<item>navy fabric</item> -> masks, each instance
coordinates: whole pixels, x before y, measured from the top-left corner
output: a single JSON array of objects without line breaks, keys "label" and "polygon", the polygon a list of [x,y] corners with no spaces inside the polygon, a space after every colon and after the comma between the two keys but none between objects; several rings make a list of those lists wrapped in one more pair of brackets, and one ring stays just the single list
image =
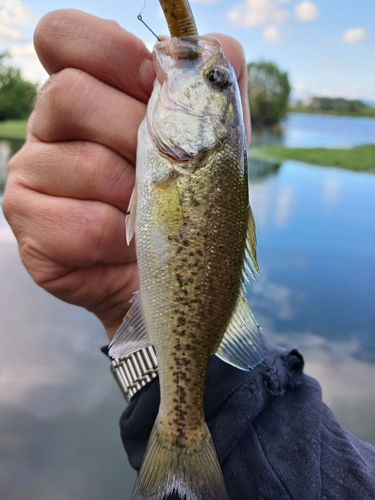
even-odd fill
[{"label": "navy fabric", "polygon": [[[288,351],[267,345],[265,361],[250,372],[241,371],[223,362],[214,356],[211,361],[206,389],[205,414],[223,472],[230,500],[319,500],[375,500],[375,448],[361,441],[342,428],[333,414],[322,401],[321,388],[317,382],[303,373],[303,358],[297,350]],[[155,379],[135,395],[121,417],[120,424],[122,440],[132,466],[138,471],[157,414],[160,396],[158,379]]]}]

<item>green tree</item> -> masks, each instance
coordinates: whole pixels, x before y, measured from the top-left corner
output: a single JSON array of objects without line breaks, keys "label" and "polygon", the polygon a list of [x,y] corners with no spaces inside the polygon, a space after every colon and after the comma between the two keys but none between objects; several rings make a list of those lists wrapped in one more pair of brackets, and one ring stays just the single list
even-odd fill
[{"label": "green tree", "polygon": [[249,63],[247,67],[248,71],[248,92],[252,123],[254,127],[260,128],[266,126],[271,126],[279,123],[285,115],[288,108],[288,104],[291,88],[287,73],[281,71],[274,63],[262,61],[257,63]]},{"label": "green tree", "polygon": [[0,121],[11,119],[16,119],[27,118],[31,111],[34,100],[37,92],[36,85],[24,80],[21,75],[20,70],[11,66],[8,60],[10,56],[6,53],[2,53],[0,56]]}]

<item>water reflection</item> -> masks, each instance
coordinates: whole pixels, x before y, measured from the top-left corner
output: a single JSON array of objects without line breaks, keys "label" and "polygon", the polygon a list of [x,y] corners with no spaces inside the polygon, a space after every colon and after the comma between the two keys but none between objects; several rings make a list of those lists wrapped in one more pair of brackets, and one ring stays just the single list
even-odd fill
[{"label": "water reflection", "polygon": [[125,403],[110,374],[108,361],[98,350],[106,341],[101,325],[94,317],[82,309],[65,304],[35,286],[21,264],[14,239],[1,216],[0,251],[0,301],[1,305],[0,326],[0,499],[46,500],[55,499],[68,500],[75,498],[85,500],[130,499],[135,475],[128,464],[119,436],[118,421]]},{"label": "water reflection", "polygon": [[[342,424],[361,438],[375,444],[375,428],[373,424],[375,411],[375,310],[374,306],[375,288],[375,226],[372,219],[375,209],[375,176],[287,162],[280,165],[261,162],[251,166],[251,199],[257,225],[258,251],[261,275],[249,288],[249,300],[265,335],[274,343],[299,348],[306,360],[306,372],[318,379],[323,388],[324,399],[336,414]],[[36,287],[22,266],[17,251],[15,239],[0,212],[0,407],[0,498],[6,500],[71,500],[130,499],[135,475],[129,467],[119,438],[118,419],[124,407],[124,401],[109,372],[108,362],[98,350],[105,340],[102,328],[93,316],[81,309],[64,304]],[[3,140],[0,147],[0,177],[15,145]],[[306,124],[305,142],[319,139]],[[325,131],[319,140],[325,141]]]},{"label": "water reflection", "polygon": [[283,145],[289,147],[313,147],[346,148],[358,145],[375,143],[375,118],[318,115],[314,115],[294,113],[289,113],[286,118],[280,129],[270,130],[253,131],[251,145],[272,144]]},{"label": "water reflection", "polygon": [[278,172],[280,167],[280,163],[273,162],[260,160],[249,158],[248,165],[249,178],[250,182],[253,180],[258,180],[263,179],[272,175],[276,175]]},{"label": "water reflection", "polygon": [[0,195],[3,191],[5,186],[6,174],[6,167],[12,155],[16,153],[21,147],[24,141],[16,139],[8,140],[4,140],[0,139]]},{"label": "water reflection", "polygon": [[373,425],[375,386],[369,382],[375,380],[375,311],[374,306],[375,284],[372,278],[375,274],[375,226],[372,221],[375,205],[375,176],[305,165],[294,162],[284,162],[277,175],[252,184],[250,192],[257,228],[259,261],[261,273],[257,281],[249,287],[248,297],[258,321],[262,324],[264,333],[271,341],[290,347],[298,347],[307,359],[307,372],[317,378],[323,388],[324,399],[332,408],[343,425],[360,437],[375,444],[375,430]]}]

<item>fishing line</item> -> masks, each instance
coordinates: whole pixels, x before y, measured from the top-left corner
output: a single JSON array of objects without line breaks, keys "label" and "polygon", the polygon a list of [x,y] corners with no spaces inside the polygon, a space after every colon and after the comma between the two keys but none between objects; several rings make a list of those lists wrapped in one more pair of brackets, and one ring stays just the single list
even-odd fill
[{"label": "fishing line", "polygon": [[142,14],[144,9],[146,5],[146,0],[144,0],[144,3],[142,8],[140,12],[137,16],[137,18],[156,38],[159,42],[161,41],[159,37],[156,34],[144,21],[142,17]]}]

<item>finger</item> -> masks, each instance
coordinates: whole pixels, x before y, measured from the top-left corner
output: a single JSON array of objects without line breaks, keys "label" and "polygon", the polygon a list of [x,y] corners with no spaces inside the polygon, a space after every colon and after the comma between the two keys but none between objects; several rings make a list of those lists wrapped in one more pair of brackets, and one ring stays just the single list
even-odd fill
[{"label": "finger", "polygon": [[146,112],[146,105],[112,87],[107,85],[88,74],[80,70],[68,68],[51,77],[39,94],[29,131],[40,140],[49,143],[60,141],[78,140],[98,143],[112,149],[133,163],[135,162],[137,135],[138,128]]},{"label": "finger", "polygon": [[220,34],[211,34],[208,36],[212,36],[220,41],[221,46],[225,55],[234,68],[238,81],[241,97],[243,109],[243,115],[246,135],[247,143],[250,144],[251,130],[250,112],[248,99],[247,76],[247,66],[244,51],[242,45],[234,39],[228,36]]},{"label": "finger", "polygon": [[129,201],[134,184],[135,172],[134,167],[121,156],[109,149],[94,143],[73,141],[52,144],[41,142],[27,143],[18,154],[13,157],[8,166],[8,179],[22,187],[51,196],[100,201],[116,207],[123,212],[127,211]]},{"label": "finger", "polygon": [[59,198],[38,193],[16,185],[10,180],[3,201],[3,210],[18,240],[21,257],[28,270],[32,269],[39,256],[45,260],[73,267],[86,267],[101,263],[126,263],[135,261],[135,253],[134,242],[128,247],[126,243],[125,232],[125,213],[112,206],[101,202],[76,200],[68,198]]},{"label": "finger", "polygon": [[151,92],[155,75],[150,53],[142,41],[122,28],[115,22],[102,19],[80,11],[70,9],[50,12],[39,21],[35,31],[34,42],[37,53],[43,65],[49,74],[56,73],[67,67],[80,69],[94,76],[98,79],[118,89],[143,102],[147,102],[149,96]]}]

